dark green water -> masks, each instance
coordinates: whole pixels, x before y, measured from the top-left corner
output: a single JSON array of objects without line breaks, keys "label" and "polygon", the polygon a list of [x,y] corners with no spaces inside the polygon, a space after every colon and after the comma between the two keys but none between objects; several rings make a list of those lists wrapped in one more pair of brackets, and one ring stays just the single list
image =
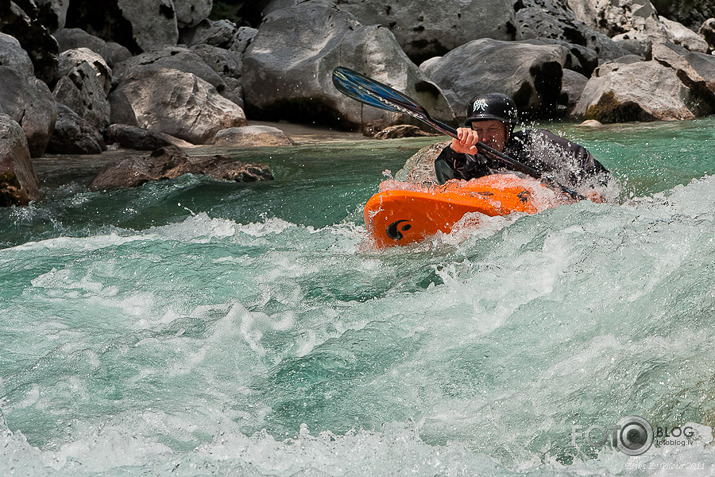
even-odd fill
[{"label": "dark green water", "polygon": [[[235,152],[236,158],[269,162],[277,180],[266,184],[232,184],[191,176],[125,191],[89,192],[85,186],[92,174],[78,175],[71,167],[43,176],[46,200],[27,208],[0,210],[0,475],[64,475],[645,475],[669,469],[696,475],[711,474],[715,460],[709,441],[714,418],[715,222],[715,118],[700,121],[617,126],[592,131],[561,124],[546,126],[583,144],[620,179],[619,199],[610,204],[578,203],[526,217],[489,219],[480,231],[463,231],[416,246],[379,252],[366,246],[361,210],[389,168],[393,173],[428,140],[364,141],[309,147]],[[597,438],[600,432],[635,414],[652,423],[655,444],[644,455],[631,457]],[[700,437],[689,442],[657,437],[658,428],[696,428]]]}]

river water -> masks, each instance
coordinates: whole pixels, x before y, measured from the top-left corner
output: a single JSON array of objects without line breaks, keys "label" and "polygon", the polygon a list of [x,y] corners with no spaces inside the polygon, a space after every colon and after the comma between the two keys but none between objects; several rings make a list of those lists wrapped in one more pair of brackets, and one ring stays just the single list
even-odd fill
[{"label": "river water", "polygon": [[[237,158],[269,162],[277,179],[271,183],[235,184],[189,176],[125,191],[91,192],[84,187],[90,175],[61,167],[45,175],[43,203],[0,210],[0,475],[269,475],[274,476],[373,475],[709,475],[715,472],[711,427],[715,427],[715,176],[715,117],[699,121],[615,126],[593,131],[555,123],[549,128],[583,144],[620,179],[620,198],[612,204],[577,203],[530,216],[489,219],[480,230],[460,230],[416,246],[375,251],[366,241],[361,207],[376,190],[386,169],[396,172],[411,154],[434,139],[367,141],[234,152]],[[630,456],[611,441],[631,415],[650,423],[654,443],[642,455]]]}]

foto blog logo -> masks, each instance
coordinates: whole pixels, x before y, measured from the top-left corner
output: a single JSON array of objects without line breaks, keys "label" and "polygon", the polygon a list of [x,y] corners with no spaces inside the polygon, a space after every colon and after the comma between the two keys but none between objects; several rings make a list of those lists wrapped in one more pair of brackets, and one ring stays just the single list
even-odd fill
[{"label": "foto blog logo", "polygon": [[642,455],[649,450],[653,443],[654,436],[653,429],[650,423],[640,416],[628,416],[621,419],[616,425],[608,426],[592,425],[584,429],[584,426],[576,425],[572,426],[572,446],[579,448],[579,442],[584,442],[594,448],[599,448],[610,442],[613,447],[630,456]]}]

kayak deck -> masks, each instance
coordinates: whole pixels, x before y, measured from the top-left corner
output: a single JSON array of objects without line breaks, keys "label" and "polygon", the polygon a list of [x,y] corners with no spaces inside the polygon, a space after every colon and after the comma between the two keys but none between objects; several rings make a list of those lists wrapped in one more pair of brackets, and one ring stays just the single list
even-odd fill
[{"label": "kayak deck", "polygon": [[440,232],[449,233],[454,225],[466,214],[475,212],[488,216],[502,216],[517,212],[533,214],[554,206],[559,202],[558,194],[534,179],[520,177],[513,174],[496,174],[468,181],[452,180],[442,185],[425,188],[406,183],[387,181],[380,185],[380,192],[369,199],[364,210],[364,219],[369,233],[379,247],[408,244],[421,241]]}]

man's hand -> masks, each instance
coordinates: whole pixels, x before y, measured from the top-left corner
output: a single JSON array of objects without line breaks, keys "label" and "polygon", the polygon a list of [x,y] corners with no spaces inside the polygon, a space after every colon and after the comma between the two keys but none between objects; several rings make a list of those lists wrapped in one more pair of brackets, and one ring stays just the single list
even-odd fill
[{"label": "man's hand", "polygon": [[469,128],[458,128],[457,133],[458,139],[452,139],[452,142],[449,147],[456,153],[469,154],[477,154],[477,149],[476,145],[479,140],[478,132]]},{"label": "man's hand", "polygon": [[589,190],[585,195],[585,197],[595,203],[605,203],[606,201],[605,197],[604,197],[599,193],[594,190]]}]

